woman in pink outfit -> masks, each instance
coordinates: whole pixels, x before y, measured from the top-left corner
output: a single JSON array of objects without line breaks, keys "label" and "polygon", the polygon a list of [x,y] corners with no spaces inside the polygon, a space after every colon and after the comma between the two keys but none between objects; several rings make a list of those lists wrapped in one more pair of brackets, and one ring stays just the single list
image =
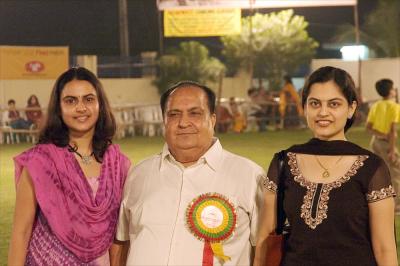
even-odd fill
[{"label": "woman in pink outfit", "polygon": [[47,120],[39,138],[39,144],[15,157],[16,201],[14,220],[8,260],[8,265],[110,265],[109,251],[113,241],[123,186],[130,164],[129,160],[120,151],[119,147],[111,142],[116,130],[116,124],[107,99],[101,84],[95,75],[86,69],[81,67],[69,69],[58,78],[53,89],[49,103]]},{"label": "woman in pink outfit", "polygon": [[25,112],[27,119],[30,124],[34,124],[37,129],[41,124],[43,117],[42,111],[40,109],[40,104],[36,95],[35,96],[34,94],[30,96],[27,101],[27,106],[28,110]]}]

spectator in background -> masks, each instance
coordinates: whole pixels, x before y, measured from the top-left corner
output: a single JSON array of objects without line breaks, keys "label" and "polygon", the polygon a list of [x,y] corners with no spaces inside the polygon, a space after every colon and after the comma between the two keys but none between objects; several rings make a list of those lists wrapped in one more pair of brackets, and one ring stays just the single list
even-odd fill
[{"label": "spectator in background", "polygon": [[[382,97],[382,99],[373,104],[368,114],[367,123],[367,129],[372,135],[370,146],[371,150],[382,158],[389,167],[389,169],[393,185],[397,195],[400,193],[400,160],[396,146],[397,140],[397,126],[400,114],[398,105],[395,101],[396,95],[396,91],[393,85],[393,81],[388,79],[382,79],[377,81],[375,85],[377,93]],[[400,201],[398,197],[395,200],[395,208],[396,214],[400,214]]]},{"label": "spectator in background", "polygon": [[245,111],[247,123],[246,123],[249,130],[250,131],[253,129],[255,124],[257,125],[259,133],[260,132],[266,131],[266,127],[268,118],[269,105],[265,104],[268,95],[264,89],[250,88],[247,93],[248,95],[248,101],[245,107]]},{"label": "spectator in background", "polygon": [[216,124],[216,128],[218,133],[226,133],[229,129],[233,121],[233,118],[228,108],[220,104],[216,106],[216,119],[217,117]]},{"label": "spectator in background", "polygon": [[[284,79],[284,85],[279,94],[280,99],[279,103],[280,123],[280,128],[284,128],[286,125],[299,125],[300,119],[299,121],[299,116],[303,114],[303,111],[301,105],[300,98],[292,82],[291,77],[286,75],[283,79]],[[287,116],[292,116],[289,120]]]},{"label": "spectator in background", "polygon": [[244,115],[245,113],[247,127],[246,128],[247,131],[253,131],[258,127],[257,122],[258,118],[257,117],[258,112],[261,110],[261,106],[257,103],[256,98],[258,91],[256,88],[249,88],[247,92],[248,98],[244,106]]},{"label": "spectator in background", "polygon": [[33,94],[28,99],[27,104],[27,108],[32,108],[31,110],[27,110],[25,113],[27,118],[27,120],[31,125],[34,124],[36,128],[39,127],[40,124],[42,119],[42,112],[40,109],[41,106],[40,105],[37,96]]},{"label": "spectator in background", "polygon": [[269,117],[268,117],[270,109],[270,105],[268,100],[269,96],[269,93],[262,87],[261,87],[257,90],[257,94],[255,99],[256,103],[260,106],[261,110],[257,112],[257,123],[259,128],[259,132],[263,132],[267,130],[267,125],[269,121]]},{"label": "spectator in background", "polygon": [[229,103],[233,120],[233,124],[232,128],[235,133],[239,133],[243,132],[246,127],[246,119],[244,115],[241,111],[239,107],[237,102],[235,101],[235,97],[231,97]]},{"label": "spectator in background", "polygon": [[9,125],[11,127],[14,129],[27,129],[30,127],[30,123],[21,117],[19,112],[16,108],[16,103],[14,99],[10,99],[9,101],[8,99],[8,110],[6,114],[6,121]]}]

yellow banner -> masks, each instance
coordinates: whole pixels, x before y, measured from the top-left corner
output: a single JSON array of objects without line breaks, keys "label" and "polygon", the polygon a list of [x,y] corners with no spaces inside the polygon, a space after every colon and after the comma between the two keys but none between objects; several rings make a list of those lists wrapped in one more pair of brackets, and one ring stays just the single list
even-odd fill
[{"label": "yellow banner", "polygon": [[241,8],[234,8],[232,9],[208,9],[186,10],[166,10],[164,13],[164,37],[194,37],[219,36],[233,34],[239,34],[241,30]]},{"label": "yellow banner", "polygon": [[54,79],[69,68],[69,51],[68,47],[44,47],[22,46],[0,46],[0,79]]}]

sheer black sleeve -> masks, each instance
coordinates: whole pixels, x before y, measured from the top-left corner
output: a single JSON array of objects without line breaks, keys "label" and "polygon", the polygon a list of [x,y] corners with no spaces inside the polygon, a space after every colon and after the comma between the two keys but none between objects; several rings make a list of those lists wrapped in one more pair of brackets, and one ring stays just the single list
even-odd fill
[{"label": "sheer black sleeve", "polygon": [[368,191],[366,195],[366,198],[369,203],[375,202],[390,197],[395,197],[396,195],[393,187],[391,183],[391,179],[389,170],[387,166],[383,160],[379,160],[379,164],[380,164],[369,182]]},{"label": "sheer black sleeve", "polygon": [[266,178],[265,177],[264,182],[263,184],[266,189],[275,193],[277,192],[278,176],[278,169],[279,169],[278,165],[279,161],[278,160],[278,154],[275,154],[269,166]]}]

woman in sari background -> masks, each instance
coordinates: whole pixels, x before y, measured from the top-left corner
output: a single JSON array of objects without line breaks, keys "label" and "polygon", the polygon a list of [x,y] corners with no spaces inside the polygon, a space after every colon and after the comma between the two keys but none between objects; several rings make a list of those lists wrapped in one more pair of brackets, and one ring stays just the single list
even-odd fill
[{"label": "woman in sari background", "polygon": [[123,186],[131,162],[120,151],[118,146],[110,143],[115,133],[116,125],[109,104],[101,84],[95,75],[86,69],[80,67],[69,69],[57,79],[50,98],[47,121],[40,135],[38,144],[14,158],[16,183],[16,202],[13,227],[8,259],[8,265],[110,265],[109,251],[113,241]]},{"label": "woman in sari background", "polygon": [[[314,136],[311,140],[303,144],[295,145],[286,150],[283,167],[284,185],[284,198],[283,205],[291,230],[285,244],[284,255],[280,265],[336,266],[353,265],[378,265],[393,266],[397,265],[396,247],[394,233],[394,191],[387,166],[381,158],[369,151],[362,148],[346,139],[345,133],[351,126],[357,106],[357,100],[353,79],[343,70],[332,67],[322,67],[311,74],[302,91],[302,104],[307,123]],[[265,183],[265,210],[261,222],[254,266],[264,265],[268,259],[265,255],[267,251],[266,240],[269,234],[273,232],[276,224],[276,196],[278,180],[278,158],[276,154],[270,165]]]},{"label": "woman in sari background", "polygon": [[284,85],[279,94],[279,105],[280,123],[279,127],[282,129],[288,127],[292,127],[299,126],[300,121],[300,117],[303,116],[303,112],[300,98],[293,84],[291,77],[287,75],[283,76]]}]

